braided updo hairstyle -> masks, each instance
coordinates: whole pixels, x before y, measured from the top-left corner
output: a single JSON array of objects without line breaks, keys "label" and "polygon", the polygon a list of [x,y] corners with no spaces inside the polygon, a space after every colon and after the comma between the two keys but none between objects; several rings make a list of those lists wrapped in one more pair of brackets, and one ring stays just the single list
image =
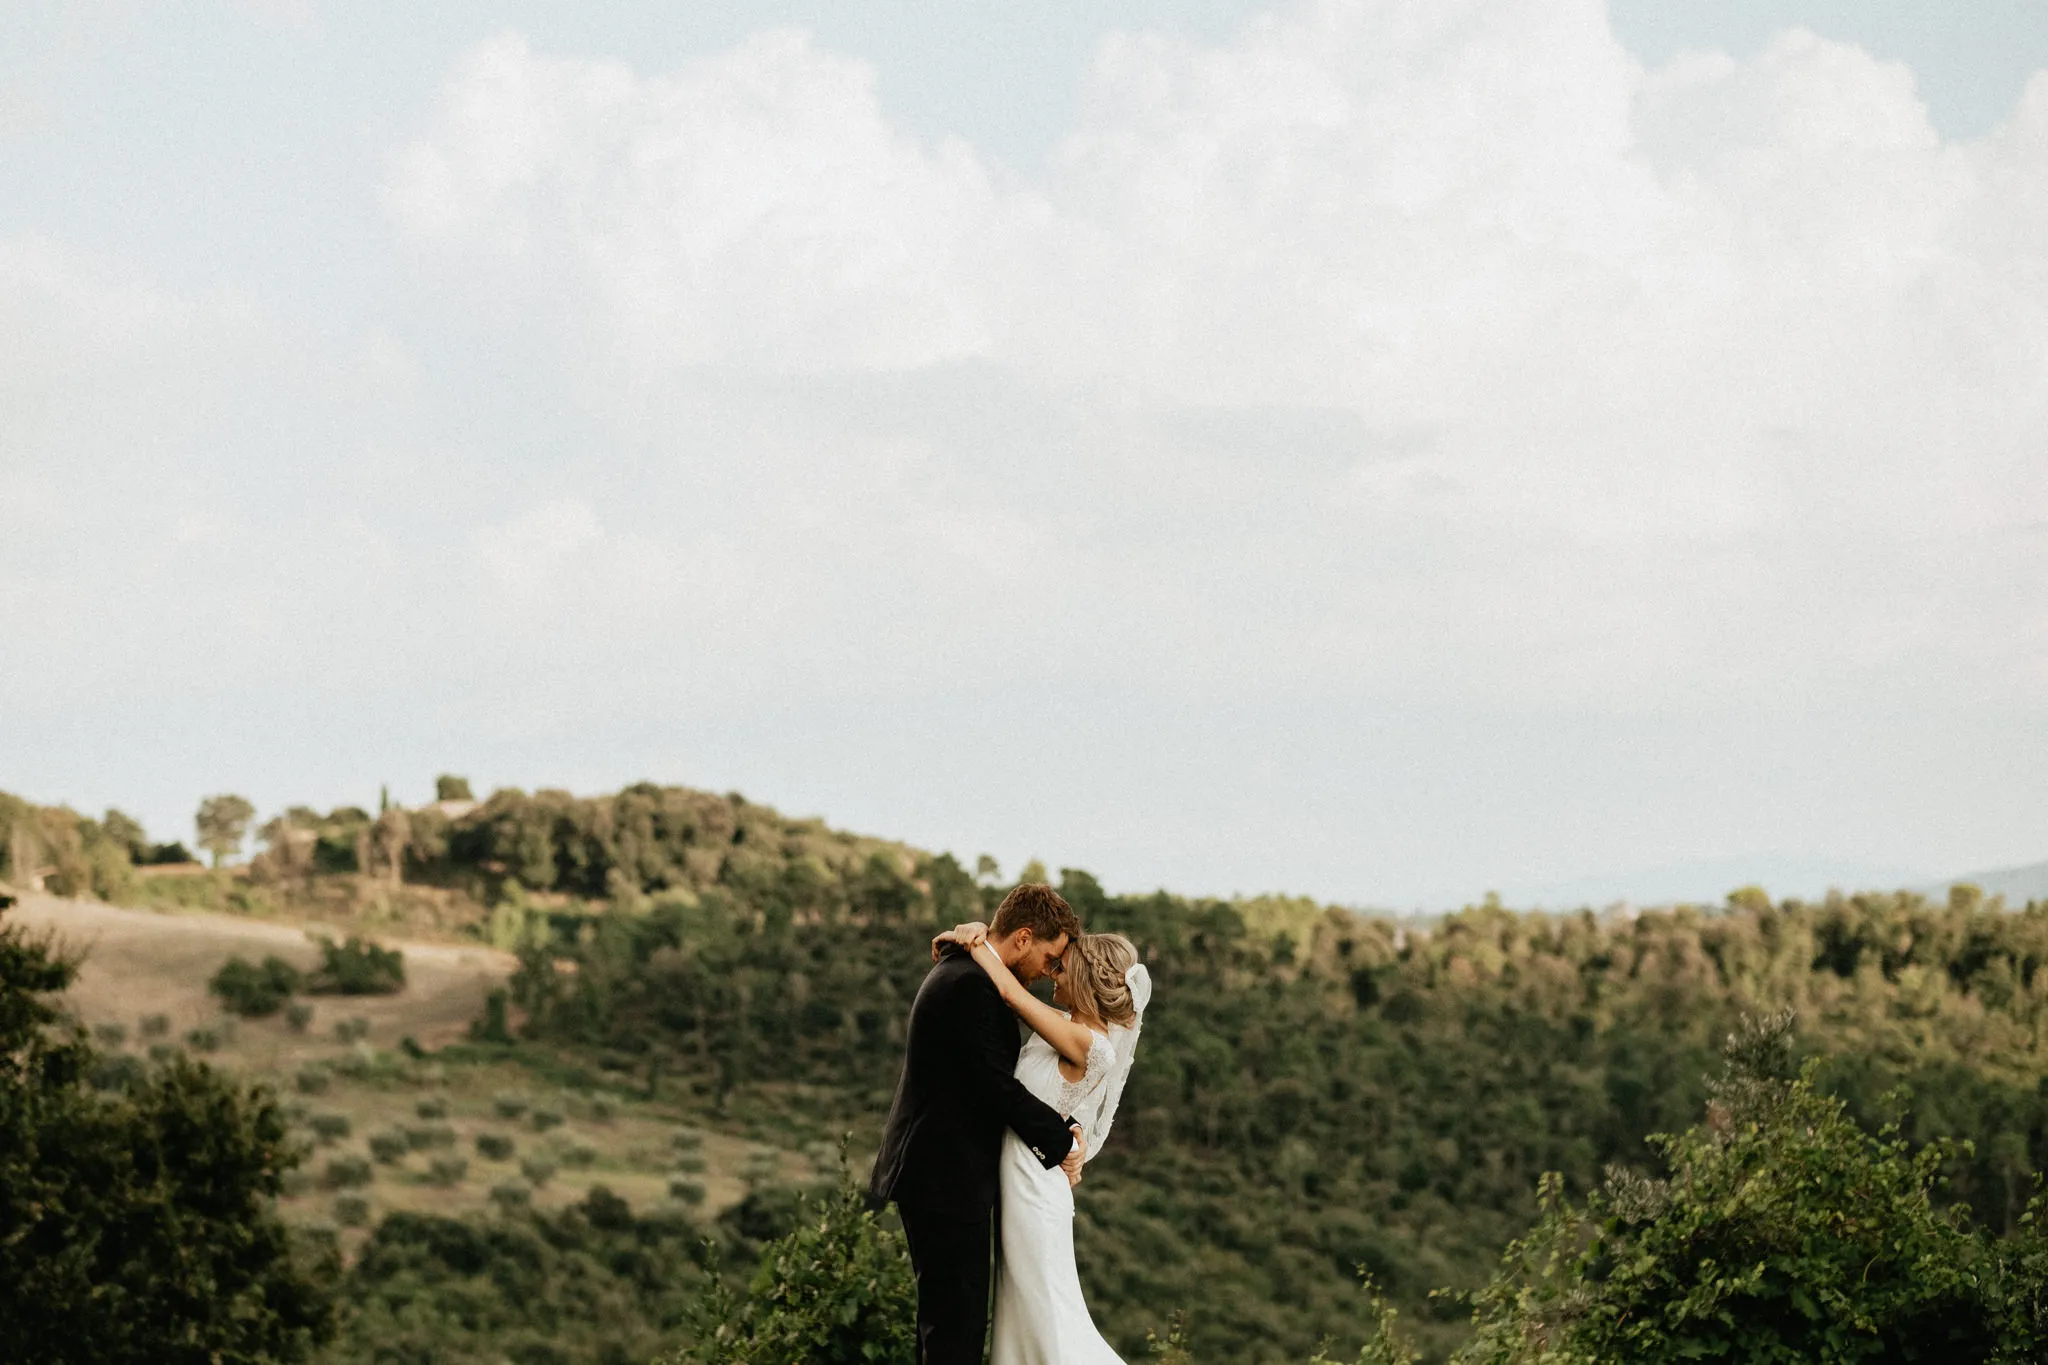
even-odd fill
[{"label": "braided updo hairstyle", "polygon": [[1083,934],[1074,940],[1064,955],[1062,971],[1077,1012],[1091,1012],[1105,1024],[1129,1026],[1135,1021],[1136,1011],[1126,974],[1139,958],[1132,942],[1118,933]]}]

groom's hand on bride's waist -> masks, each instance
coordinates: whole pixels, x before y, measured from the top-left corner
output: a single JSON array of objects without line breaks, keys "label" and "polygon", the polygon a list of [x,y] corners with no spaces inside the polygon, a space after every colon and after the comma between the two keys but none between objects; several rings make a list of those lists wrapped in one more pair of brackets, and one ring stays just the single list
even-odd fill
[{"label": "groom's hand on bride's waist", "polygon": [[1082,1182],[1082,1168],[1086,1154],[1086,1143],[1083,1131],[1078,1123],[1070,1123],[1069,1127],[1073,1135],[1073,1144],[1068,1154],[1061,1162],[1061,1168],[1066,1175],[1071,1188]]}]

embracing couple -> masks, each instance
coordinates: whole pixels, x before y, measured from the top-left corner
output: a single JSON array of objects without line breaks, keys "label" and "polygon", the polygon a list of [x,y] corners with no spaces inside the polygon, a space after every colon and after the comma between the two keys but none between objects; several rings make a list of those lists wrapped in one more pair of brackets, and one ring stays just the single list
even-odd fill
[{"label": "embracing couple", "polygon": [[[898,1204],[918,1287],[918,1359],[922,1365],[979,1365],[988,1316],[992,1245],[997,1255],[991,1365],[1123,1365],[1093,1325],[1081,1292],[1073,1249],[1073,1186],[1107,1137],[1133,1061],[1151,982],[1130,941],[1116,934],[1085,934],[1070,906],[1049,885],[1024,883],[1008,893],[990,925],[964,924],[933,940],[934,963],[911,1008],[905,1062],[871,1180],[871,1200]],[[1056,1009],[1039,1001],[1027,987],[1052,976]],[[1019,1019],[1032,1031],[1020,1042]]]}]

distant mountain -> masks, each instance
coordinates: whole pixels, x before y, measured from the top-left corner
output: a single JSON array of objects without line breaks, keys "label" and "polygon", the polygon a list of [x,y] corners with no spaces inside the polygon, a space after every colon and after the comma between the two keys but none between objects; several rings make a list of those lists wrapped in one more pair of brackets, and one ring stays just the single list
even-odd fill
[{"label": "distant mountain", "polygon": [[1958,883],[1971,883],[1977,885],[1988,895],[2002,895],[2010,906],[2018,907],[2035,900],[2048,900],[2048,860],[2022,866],[1976,872],[1941,880],[1923,889],[1943,895],[1949,886]]},{"label": "distant mountain", "polygon": [[[1747,885],[1760,885],[1775,899],[1817,899],[1831,890],[1884,890],[1926,886],[1931,880],[1923,870],[1787,854],[1752,854],[1680,862],[1545,883],[1506,884],[1497,888],[1503,903],[1514,908],[1561,910],[1602,907],[1623,902],[1640,907],[1682,903],[1719,905],[1731,891]],[[1484,892],[1473,891],[1426,899],[1441,907],[1477,902]]]}]

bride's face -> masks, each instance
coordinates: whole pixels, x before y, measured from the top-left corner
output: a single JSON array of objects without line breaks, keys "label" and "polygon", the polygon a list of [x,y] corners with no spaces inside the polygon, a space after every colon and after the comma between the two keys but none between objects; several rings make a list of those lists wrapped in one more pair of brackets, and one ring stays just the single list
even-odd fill
[{"label": "bride's face", "polygon": [[1071,1010],[1074,1004],[1070,982],[1070,977],[1065,970],[1054,976],[1052,997],[1054,1005],[1059,1008]]}]

